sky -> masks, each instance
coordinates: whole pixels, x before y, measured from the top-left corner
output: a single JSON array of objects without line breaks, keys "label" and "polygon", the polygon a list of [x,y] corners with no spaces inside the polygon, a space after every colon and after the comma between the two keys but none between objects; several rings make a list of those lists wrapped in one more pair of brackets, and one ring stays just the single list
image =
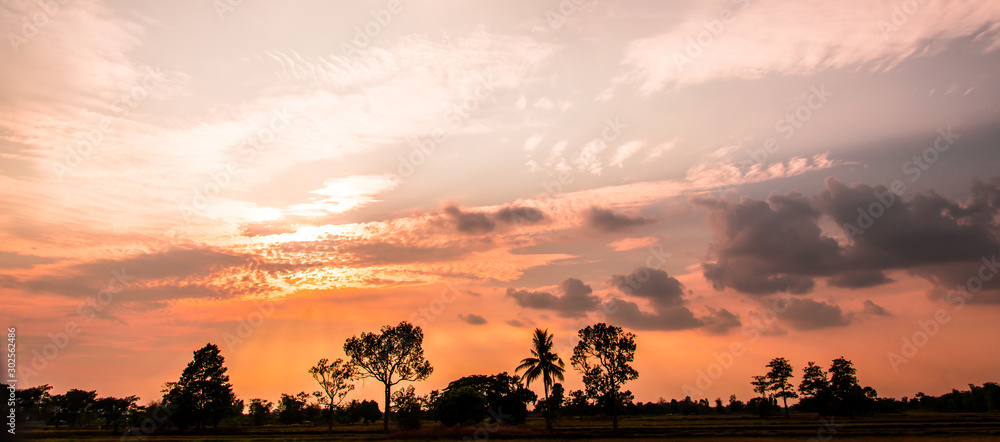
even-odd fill
[{"label": "sky", "polygon": [[[20,385],[97,390],[100,396],[139,395],[143,403],[158,399],[163,382],[175,381],[195,350],[210,342],[220,345],[236,395],[245,400],[318,389],[307,370],[321,358],[342,358],[345,339],[405,320],[421,326],[433,375],[414,385],[420,395],[465,375],[510,372],[528,355],[534,328],[549,329],[567,366],[566,389],[581,389],[583,377],[568,364],[579,328],[604,321],[636,334],[638,379],[624,386],[639,400],[752,397],[751,381],[773,357],[789,358],[798,378],[808,361],[825,366],[841,355],[854,362],[861,383],[896,398],[997,381],[995,325],[1000,301],[1000,148],[1000,4],[988,1],[793,2],[738,0],[688,2],[508,1],[243,2],[226,0],[167,2],[1,0],[0,7],[0,323],[16,329]],[[381,385],[367,379],[349,397],[381,399]]]}]

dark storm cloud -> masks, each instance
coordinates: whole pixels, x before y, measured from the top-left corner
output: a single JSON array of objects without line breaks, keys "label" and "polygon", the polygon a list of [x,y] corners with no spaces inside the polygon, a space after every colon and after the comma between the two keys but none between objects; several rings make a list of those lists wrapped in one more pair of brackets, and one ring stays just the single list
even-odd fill
[{"label": "dark storm cloud", "polygon": [[811,299],[789,298],[787,308],[778,315],[784,323],[797,330],[812,330],[850,325],[853,315],[844,313],[840,307],[823,301],[816,301]]},{"label": "dark storm cloud", "polygon": [[[795,294],[807,293],[815,287],[815,278],[828,277],[827,283],[832,286],[856,289],[889,283],[888,271],[903,270],[933,282],[942,296],[957,285],[968,286],[977,293],[966,301],[977,303],[1000,303],[1000,278],[991,278],[991,266],[984,264],[1000,251],[998,216],[1000,212],[1000,178],[973,181],[970,196],[962,201],[950,200],[931,191],[904,199],[885,186],[847,185],[829,177],[824,188],[811,201],[794,192],[784,195],[772,194],[766,202],[746,199],[740,201],[699,199],[693,203],[709,208],[709,223],[715,233],[710,248],[717,261],[703,263],[704,274],[717,290],[728,286],[747,294],[762,295],[787,290]],[[833,219],[849,239],[845,244],[839,244],[820,230],[818,222],[821,214]]]},{"label": "dark storm cloud", "polygon": [[592,207],[585,212],[585,224],[590,227],[603,232],[608,233],[631,229],[631,228],[648,224],[656,220],[642,217],[631,217],[626,215],[616,214],[610,210],[596,207]]},{"label": "dark storm cloud", "polygon": [[487,320],[483,316],[475,314],[458,314],[459,319],[468,324],[473,325],[483,325],[487,323]]},{"label": "dark storm cloud", "polygon": [[766,202],[745,198],[740,201],[696,199],[694,203],[711,209],[708,220],[715,235],[710,249],[717,257],[716,263],[703,263],[704,275],[717,290],[728,286],[745,293],[763,295],[787,290],[796,294],[810,292],[815,285],[811,277],[829,274],[842,265],[839,247],[835,240],[822,234],[816,222],[821,214],[803,195],[793,192],[786,195],[772,194]]},{"label": "dark storm cloud", "polygon": [[507,288],[506,296],[513,298],[519,306],[529,308],[551,310],[556,311],[558,315],[568,317],[581,316],[594,309],[600,304],[600,299],[594,295],[591,286],[584,284],[580,279],[569,278],[560,285],[562,296],[554,295],[548,292],[532,291],[520,289]]},{"label": "dark storm cloud", "polygon": [[882,271],[872,270],[857,270],[855,271],[847,271],[843,273],[832,276],[828,279],[828,284],[837,287],[854,289],[859,288],[872,287],[893,282],[893,280],[887,277]]}]

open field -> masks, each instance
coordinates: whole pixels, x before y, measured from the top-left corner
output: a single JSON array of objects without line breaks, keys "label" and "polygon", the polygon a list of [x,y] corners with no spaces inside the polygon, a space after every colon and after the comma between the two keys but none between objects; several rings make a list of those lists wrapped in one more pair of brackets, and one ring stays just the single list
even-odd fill
[{"label": "open field", "polygon": [[[611,431],[611,422],[605,418],[564,418],[557,423],[553,431],[546,433],[542,419],[532,419],[522,426],[492,425],[446,428],[434,422],[426,422],[421,430],[381,434],[381,424],[336,426],[331,434],[322,426],[279,426],[224,428],[180,434],[166,430],[146,438],[152,440],[355,440],[529,440],[536,439],[559,440],[589,439],[598,440],[642,440],[661,439],[713,441],[747,438],[759,441],[778,440],[883,440],[892,439],[932,441],[945,440],[1000,440],[1000,414],[966,414],[910,413],[850,419],[838,418],[828,421],[812,415],[793,415],[791,419],[777,418],[764,419],[748,416],[651,416],[622,418],[618,432]],[[140,440],[140,438],[109,434],[106,430],[73,430],[45,428],[28,430],[21,434],[27,440]]]}]

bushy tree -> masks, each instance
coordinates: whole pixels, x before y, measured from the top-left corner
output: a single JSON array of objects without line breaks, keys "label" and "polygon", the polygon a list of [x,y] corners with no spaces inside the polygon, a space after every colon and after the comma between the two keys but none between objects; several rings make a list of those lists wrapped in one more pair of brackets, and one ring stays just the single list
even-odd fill
[{"label": "bushy tree", "polygon": [[636,349],[634,334],[624,332],[621,328],[603,323],[599,323],[579,330],[580,340],[574,351],[571,363],[583,376],[588,396],[597,398],[612,417],[614,430],[618,428],[619,409],[624,399],[620,391],[623,384],[638,377],[638,372],[631,367]]},{"label": "bushy tree", "polygon": [[451,382],[445,389],[443,393],[465,387],[472,388],[482,394],[486,400],[485,409],[491,420],[503,419],[507,422],[517,424],[523,422],[527,416],[527,404],[537,402],[537,395],[523,386],[519,377],[510,375],[505,372],[494,375],[475,375],[467,376]]},{"label": "bushy tree", "polygon": [[363,333],[359,336],[350,338],[344,343],[344,351],[350,357],[352,365],[359,368],[363,376],[375,379],[384,385],[384,402],[387,411],[383,416],[383,430],[388,432],[391,388],[402,381],[417,381],[425,379],[434,371],[429,362],[424,359],[422,344],[423,336],[422,329],[404,321],[395,326],[384,326],[379,333]]},{"label": "bushy tree", "polygon": [[398,426],[402,429],[407,430],[419,429],[421,425],[422,409],[421,399],[415,394],[415,390],[413,386],[407,386],[394,392],[391,399],[394,413],[396,413]]},{"label": "bushy tree", "polygon": [[271,418],[272,410],[274,406],[272,402],[259,398],[251,399],[250,405],[248,410],[248,414],[251,424],[257,426],[264,425],[270,422]]},{"label": "bushy tree", "polygon": [[105,426],[112,427],[114,432],[117,433],[122,425],[126,424],[128,416],[136,410],[137,396],[129,396],[125,398],[106,397],[97,399],[93,405],[98,414],[104,421]]},{"label": "bushy tree", "polygon": [[447,391],[436,401],[434,413],[435,418],[447,426],[462,425],[472,425],[483,421],[487,415],[486,408],[487,402],[483,394],[471,387],[466,386]]},{"label": "bushy tree", "polygon": [[307,416],[306,414],[309,398],[309,394],[305,392],[301,392],[296,394],[282,394],[277,406],[278,418],[279,423],[286,424],[299,424],[306,420]]}]

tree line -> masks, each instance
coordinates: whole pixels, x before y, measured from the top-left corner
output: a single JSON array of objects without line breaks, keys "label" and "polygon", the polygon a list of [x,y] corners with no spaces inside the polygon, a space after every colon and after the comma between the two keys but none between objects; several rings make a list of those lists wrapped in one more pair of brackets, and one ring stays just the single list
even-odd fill
[{"label": "tree line", "polygon": [[[621,389],[640,374],[631,366],[636,352],[635,335],[602,322],[581,329],[569,364],[583,377],[584,389],[566,392],[562,385],[566,368],[563,359],[553,351],[553,336],[547,330],[535,329],[529,353],[511,373],[466,376],[450,382],[447,387],[418,397],[412,385],[394,389],[399,383],[425,380],[434,370],[423,355],[423,330],[407,322],[348,338],[343,345],[347,359],[321,359],[307,371],[319,385],[319,391],[282,394],[276,403],[256,397],[247,404],[234,394],[220,350],[214,343],[197,350],[177,381],[164,383],[162,399],[140,406],[137,397],[98,397],[96,391],[72,389],[63,394],[51,395],[52,386],[43,385],[16,391],[17,418],[23,422],[40,422],[69,428],[97,425],[117,433],[126,427],[130,433],[150,434],[166,426],[181,431],[226,425],[284,425],[325,422],[332,431],[333,425],[382,420],[384,432],[390,429],[390,414],[399,429],[418,429],[423,421],[434,420],[448,426],[486,423],[522,424],[529,416],[528,405],[545,420],[547,430],[561,417],[607,416],[616,430],[621,416],[676,414],[680,415],[750,413],[766,417],[790,409],[800,412],[847,416],[911,410],[982,412],[1000,410],[1000,385],[989,383],[935,397],[919,393],[912,398],[880,398],[872,387],[861,387],[853,363],[842,357],[833,360],[827,370],[811,361],[804,367],[796,389],[792,364],[786,358],[773,358],[763,375],[753,377],[751,383],[757,395],[745,404],[732,394],[725,405],[720,397],[711,402],[706,398],[636,403],[631,391]],[[384,385],[382,404],[372,400],[346,400],[356,380],[371,378]],[[529,387],[541,380],[544,394],[540,399]],[[789,408],[786,400],[797,398],[799,402]]]}]

